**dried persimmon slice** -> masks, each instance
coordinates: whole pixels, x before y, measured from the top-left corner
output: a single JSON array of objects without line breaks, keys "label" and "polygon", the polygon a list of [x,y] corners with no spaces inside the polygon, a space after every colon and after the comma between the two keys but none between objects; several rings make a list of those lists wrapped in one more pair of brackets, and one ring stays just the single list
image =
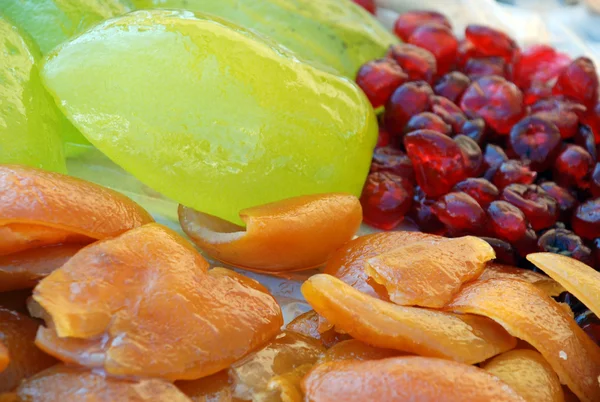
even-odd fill
[{"label": "dried persimmon slice", "polygon": [[392,349],[387,349],[375,347],[355,339],[350,339],[341,342],[333,346],[326,351],[321,361],[358,360],[376,360],[404,355],[405,353]]},{"label": "dried persimmon slice", "polygon": [[127,232],[116,238],[100,241],[83,249],[60,268],[41,281],[34,290],[33,298],[47,313],[47,328],[40,328],[36,342],[43,350],[63,360],[89,367],[101,367],[111,375],[160,377],[171,380],[200,378],[220,371],[277,335],[283,322],[281,311],[273,297],[258,284],[248,285],[251,280],[233,272],[224,274],[222,269],[207,272],[208,264],[190,243],[171,230],[158,224],[149,224]]},{"label": "dried persimmon slice", "polygon": [[323,316],[338,329],[361,341],[377,347],[393,349],[415,354],[433,357],[440,357],[470,364],[478,363],[498,354],[511,349],[516,345],[516,339],[510,335],[499,325],[487,318],[478,316],[449,314],[445,312],[414,307],[401,306],[374,298],[355,289],[336,278],[325,274],[317,274],[308,279],[302,286],[302,293],[317,313]]},{"label": "dried persimmon slice", "polygon": [[493,358],[482,366],[483,369],[499,378],[507,384],[528,402],[537,402],[541,401],[554,402],[564,402],[564,394],[558,377],[552,368],[539,352],[533,350],[521,349],[506,352]]},{"label": "dried persimmon slice", "polygon": [[322,363],[309,372],[302,383],[306,402],[329,402],[352,401],[360,402],[381,401],[457,402],[520,402],[524,401],[517,393],[496,377],[477,367],[442,359],[416,356],[407,356],[379,360],[361,361],[337,361]]},{"label": "dried persimmon slice", "polygon": [[450,311],[482,315],[493,319],[514,336],[524,340],[536,348],[554,369],[563,383],[568,385],[582,401],[600,401],[600,387],[597,379],[600,374],[600,349],[581,329],[567,312],[541,290],[529,283],[523,281],[510,279],[490,279],[482,282],[477,281],[466,285],[446,308]]},{"label": "dried persimmon slice", "polygon": [[346,334],[337,333],[331,324],[324,325],[324,319],[317,314],[313,309],[293,319],[286,327],[287,331],[295,332],[319,341],[327,348],[331,347],[339,342],[351,338]]},{"label": "dried persimmon slice", "polygon": [[400,305],[440,308],[447,304],[458,291],[462,284],[478,277],[484,269],[487,262],[495,258],[495,253],[492,247],[485,241],[473,236],[467,236],[439,242],[433,245],[427,241],[413,243],[379,255],[368,260],[366,264],[366,271],[375,281],[386,288],[391,301]]},{"label": "dried persimmon slice", "polygon": [[544,291],[547,294],[552,297],[558,296],[566,290],[561,284],[549,277],[533,271],[501,264],[491,262],[486,265],[486,267],[482,273],[476,280],[481,281],[498,278],[522,280],[530,283]]},{"label": "dried persimmon slice", "polygon": [[353,195],[332,193],[297,197],[242,210],[240,216],[246,228],[231,223],[210,215],[205,214],[183,206],[179,206],[179,220],[184,231],[202,250],[215,259],[236,266],[256,271],[271,272],[285,272],[309,269],[324,264],[334,251],[352,238],[358,229],[362,219],[362,211],[359,200]]}]

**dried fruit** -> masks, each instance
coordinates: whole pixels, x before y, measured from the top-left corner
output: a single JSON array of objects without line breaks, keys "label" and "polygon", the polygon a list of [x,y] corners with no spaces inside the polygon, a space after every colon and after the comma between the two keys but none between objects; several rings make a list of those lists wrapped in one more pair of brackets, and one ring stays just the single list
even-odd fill
[{"label": "dried fruit", "polygon": [[593,61],[586,57],[579,57],[571,62],[568,66],[561,71],[554,86],[553,91],[556,94],[563,95],[587,106],[594,106],[598,98],[598,93],[599,81]]},{"label": "dried fruit", "polygon": [[588,265],[593,266],[594,264],[594,260],[591,249],[587,247],[581,238],[569,230],[559,228],[557,229],[550,229],[538,238],[538,246],[540,251],[563,255],[576,259]]},{"label": "dried fruit", "polygon": [[576,186],[580,188],[589,188],[590,175],[595,163],[590,154],[583,148],[576,145],[568,144],[557,157],[554,166],[554,178],[557,183],[565,187]]},{"label": "dried fruit", "polygon": [[286,326],[286,330],[290,332],[295,332],[319,341],[327,348],[329,348],[338,343],[349,338],[347,335],[336,332],[332,326],[323,324],[324,319],[317,314],[313,309],[295,318]]},{"label": "dried fruit", "polygon": [[432,84],[434,78],[437,72],[437,64],[434,55],[426,49],[406,43],[401,43],[390,47],[386,56],[394,60],[408,76],[409,81],[416,81],[421,80]]},{"label": "dried fruit", "polygon": [[484,145],[484,141],[486,137],[486,130],[485,121],[479,117],[474,119],[468,120],[461,126],[460,133],[467,136],[475,141],[480,146]]},{"label": "dried fruit", "polygon": [[416,27],[406,42],[428,50],[434,55],[437,63],[437,70],[439,75],[446,74],[454,63],[457,57],[458,45],[458,41],[449,27],[443,24],[433,23],[429,23]]},{"label": "dried fruit", "polygon": [[396,350],[379,348],[375,347],[354,339],[350,339],[341,342],[333,346],[327,350],[321,360],[323,362],[349,360],[378,360],[391,357],[401,356],[403,353]]},{"label": "dried fruit", "polygon": [[458,135],[454,137],[455,142],[459,145],[463,153],[467,175],[471,177],[475,177],[479,176],[482,172],[483,168],[483,156],[480,148],[478,144],[472,139],[464,135]]},{"label": "dried fruit", "polygon": [[223,370],[213,375],[196,380],[186,381],[178,381],[174,384],[194,402],[240,402],[237,398],[234,399],[232,395],[232,385],[227,370]]},{"label": "dried fruit", "polygon": [[459,192],[463,192],[471,196],[483,208],[487,208],[489,204],[498,198],[499,192],[495,186],[487,180],[483,178],[469,178],[454,185],[453,191]]},{"label": "dried fruit", "polygon": [[361,205],[365,222],[373,226],[386,230],[392,229],[402,222],[404,218],[411,206],[414,193],[413,184],[408,180],[389,172],[373,172],[368,175],[360,200]]},{"label": "dried fruit", "polygon": [[471,24],[465,28],[465,38],[472,43],[480,54],[487,56],[497,56],[502,58],[507,62],[511,62],[514,54],[519,48],[515,41],[503,32],[487,26]]},{"label": "dried fruit", "polygon": [[547,169],[554,161],[560,151],[561,139],[561,135],[558,129],[553,123],[535,115],[526,117],[513,126],[510,132],[509,143],[511,151],[520,158],[523,162],[528,163],[531,169],[539,172]]},{"label": "dried fruit", "polygon": [[418,114],[430,110],[430,97],[433,96],[433,91],[427,82],[423,81],[405,83],[395,90],[385,106],[384,119],[384,123],[386,128],[390,133],[392,137],[401,138],[404,133],[404,129],[411,117]]},{"label": "dried fruit", "polygon": [[513,267],[492,262],[487,264],[485,269],[477,279],[479,281],[498,278],[519,280],[527,282],[532,284],[544,292],[549,296],[554,297],[558,296],[565,292],[565,288],[560,284],[547,276],[531,270]]},{"label": "dried fruit", "polygon": [[441,222],[453,233],[458,234],[463,233],[477,233],[481,232],[486,222],[486,216],[485,212],[477,202],[477,201],[467,194],[459,192],[453,192],[445,195],[439,199],[433,206],[433,211]]},{"label": "dried fruit", "polygon": [[467,118],[461,109],[453,102],[441,96],[433,96],[430,98],[432,111],[439,116],[452,127],[454,133],[459,133],[466,122]]},{"label": "dried fruit", "polygon": [[414,170],[411,161],[405,153],[398,149],[391,146],[383,146],[375,149],[373,153],[373,158],[371,166],[371,172],[389,172],[399,176],[409,181],[414,184],[415,183]]},{"label": "dried fruit", "polygon": [[516,255],[515,250],[511,244],[507,242],[497,238],[487,237],[480,237],[481,239],[486,241],[494,249],[496,256],[496,262],[513,266],[516,265]]},{"label": "dried fruit", "polygon": [[417,130],[426,129],[438,132],[449,136],[452,132],[452,127],[448,124],[439,116],[433,113],[429,112],[424,112],[413,116],[408,122],[405,129],[405,133],[409,133]]},{"label": "dried fruit", "polygon": [[389,59],[380,59],[367,62],[359,69],[356,78],[356,82],[360,88],[364,91],[372,105],[374,109],[384,105],[397,88],[408,80],[408,76],[398,64]]},{"label": "dried fruit", "polygon": [[487,143],[485,148],[484,155],[484,165],[487,169],[491,169],[495,172],[503,163],[509,161],[508,157],[504,151],[499,145],[492,144]]},{"label": "dried fruit", "polygon": [[452,28],[451,24],[447,17],[440,13],[435,11],[417,10],[402,13],[395,22],[394,29],[395,34],[404,41],[408,41],[409,38],[416,29],[421,26],[428,23],[435,23],[440,24],[449,28]]},{"label": "dried fruit", "polygon": [[513,64],[513,81],[522,89],[530,88],[537,83],[546,83],[556,78],[571,61],[570,57],[566,54],[560,53],[550,46],[541,44],[530,46],[519,53]]},{"label": "dried fruit", "polygon": [[520,209],[525,215],[534,230],[539,230],[551,227],[557,221],[559,214],[559,208],[557,202],[538,185],[511,184],[502,190],[501,198]]},{"label": "dried fruit", "polygon": [[414,200],[410,211],[407,216],[418,226],[421,231],[438,235],[443,235],[447,231],[444,225],[437,217],[433,211],[433,206],[436,202],[432,199],[424,198],[419,200]]},{"label": "dried fruit", "polygon": [[571,222],[573,230],[576,234],[585,239],[590,240],[600,237],[600,198],[589,200],[579,205],[574,212]]},{"label": "dried fruit", "polygon": [[444,75],[438,80],[433,89],[436,95],[444,97],[455,103],[459,103],[463,94],[472,81],[464,74],[458,71],[453,71]]},{"label": "dried fruit", "polygon": [[553,97],[545,99],[539,100],[531,106],[531,115],[537,116],[554,124],[559,130],[562,138],[571,138],[577,134],[579,123],[579,116],[583,114],[587,109],[584,105],[559,97]]},{"label": "dried fruit", "polygon": [[528,227],[528,222],[523,212],[515,206],[503,200],[491,202],[487,210],[487,214],[490,227],[493,232],[498,238],[511,242],[517,241],[523,237]]},{"label": "dried fruit", "polygon": [[573,210],[577,204],[577,199],[566,189],[553,182],[544,182],[539,185],[545,191],[553,198],[557,201],[560,211],[560,216],[562,220],[569,221]]},{"label": "dried fruit", "polygon": [[509,78],[508,66],[503,58],[499,57],[474,57],[469,59],[462,69],[462,72],[467,75],[470,80],[476,80],[483,77],[490,76],[498,76],[507,79]]}]

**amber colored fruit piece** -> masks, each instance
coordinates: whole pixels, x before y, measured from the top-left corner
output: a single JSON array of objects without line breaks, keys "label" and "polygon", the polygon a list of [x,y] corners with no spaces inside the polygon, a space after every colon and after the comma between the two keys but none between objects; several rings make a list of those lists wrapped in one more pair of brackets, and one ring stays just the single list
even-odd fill
[{"label": "amber colored fruit piece", "polygon": [[321,360],[322,361],[358,360],[376,360],[403,355],[405,354],[397,350],[380,348],[370,345],[355,339],[350,339],[341,342],[333,346],[327,350]]},{"label": "amber colored fruit piece", "polygon": [[47,368],[56,363],[55,359],[45,354],[35,346],[34,341],[39,324],[37,321],[27,316],[4,308],[0,308],[0,338],[5,350],[0,350],[0,361],[7,365],[4,370],[0,370],[0,393],[13,390],[22,380]]},{"label": "amber colored fruit piece", "polygon": [[232,382],[226,369],[210,376],[190,381],[179,381],[175,382],[175,385],[194,402],[237,402],[242,400],[232,397]]},{"label": "amber colored fruit piece", "polygon": [[389,232],[375,233],[368,235],[359,237],[347,243],[336,251],[327,262],[325,269],[325,273],[336,277],[356,289],[371,296],[384,300],[389,300],[387,290],[382,286],[369,277],[365,269],[365,264],[368,259],[395,249],[402,245],[407,245],[415,242],[426,241],[433,242],[445,239],[442,237],[426,233],[414,232],[396,231],[398,232]]},{"label": "amber colored fruit piece", "polygon": [[562,285],[553,279],[534,271],[495,263],[488,263],[480,276],[475,280],[480,281],[484,281],[488,279],[494,279],[499,278],[521,280],[532,284],[543,291],[549,296],[556,297],[566,291]]},{"label": "amber colored fruit piece", "polygon": [[600,273],[589,266],[575,259],[558,254],[550,253],[535,253],[527,256],[527,259],[549,276],[561,284],[564,288],[578,299],[589,309],[598,316],[600,316]]},{"label": "amber colored fruit piece", "polygon": [[510,402],[524,401],[519,395],[496,377],[477,367],[441,359],[416,356],[406,356],[370,361],[342,361],[326,362],[315,367],[305,378],[302,385],[306,395],[306,401],[315,402],[364,401],[376,401],[463,402]]},{"label": "amber colored fruit piece", "polygon": [[492,247],[485,241],[472,236],[441,241],[434,245],[427,241],[410,244],[367,260],[367,272],[376,282],[385,286],[391,301],[400,305],[412,305],[435,308],[440,308],[447,304],[458,291],[463,283],[477,278],[485,268],[486,262],[495,258],[495,253]]},{"label": "amber colored fruit piece", "polygon": [[560,382],[556,374],[552,368],[539,352],[532,350],[521,349],[509,351],[495,357],[481,367],[485,370],[499,378],[515,391],[528,402],[538,402],[542,401],[551,402],[564,402],[564,397]]},{"label": "amber colored fruit piece", "polygon": [[0,292],[33,288],[39,280],[45,277],[53,271],[66,263],[82,246],[74,244],[67,244],[24,251],[17,253],[0,256]]},{"label": "amber colored fruit piece", "polygon": [[362,212],[359,200],[352,195],[337,193],[302,196],[288,199],[240,211],[240,216],[246,225],[245,229],[234,224],[183,206],[179,206],[179,219],[183,229],[198,246],[212,257],[232,265],[259,271],[278,272],[308,269],[324,264],[334,251],[352,238],[358,229],[362,219]]},{"label": "amber colored fruit piece", "polygon": [[320,341],[323,346],[329,348],[341,341],[349,339],[348,335],[336,332],[333,326],[329,325],[325,329],[323,323],[324,319],[317,314],[313,309],[300,315],[287,324],[286,331],[295,332],[314,339]]},{"label": "amber colored fruit piece", "polygon": [[582,401],[600,401],[600,389],[597,378],[600,374],[600,348],[588,337],[567,312],[541,290],[530,284],[522,281],[509,279],[490,279],[482,282],[474,282],[465,286],[446,309],[450,311],[482,315],[492,318],[513,335],[528,342],[540,352],[559,376],[561,383],[567,384]]},{"label": "amber colored fruit piece", "polygon": [[78,243],[113,237],[131,229],[153,221],[152,217],[141,207],[131,200],[118,192],[69,176],[18,165],[0,165],[0,249],[0,255],[11,253],[52,244],[68,242]]},{"label": "amber colored fruit piece", "polygon": [[304,396],[301,385],[303,379],[309,371],[313,368],[313,364],[306,364],[296,368],[292,371],[285,374],[273,377],[267,384],[267,390],[257,394],[257,398],[255,400],[262,402],[304,402]]},{"label": "amber colored fruit piece", "polygon": [[308,279],[302,286],[301,290],[309,304],[339,330],[361,341],[377,347],[393,349],[424,356],[439,357],[469,364],[474,364],[513,348],[517,341],[497,324],[484,317],[449,314],[444,312],[413,307],[400,306],[380,300],[356,290],[334,277],[324,274],[317,274]]},{"label": "amber colored fruit piece", "polygon": [[261,285],[246,277],[222,268],[208,270],[208,264],[190,244],[170,229],[157,224],[150,224],[130,231],[116,238],[97,242],[83,249],[60,268],[41,281],[35,288],[33,297],[51,318],[46,320],[49,328],[40,328],[35,343],[45,351],[63,360],[89,367],[101,367],[112,375],[158,377],[168,379],[195,379],[218,372],[274,337],[283,323],[281,311],[275,300]]},{"label": "amber colored fruit piece", "polygon": [[134,381],[112,378],[96,372],[88,371],[82,368],[60,364],[50,368],[26,380],[15,390],[20,402],[30,401],[41,402],[106,402],[110,401],[127,402],[191,402],[191,400],[174,385],[161,379],[146,379]]},{"label": "amber colored fruit piece", "polygon": [[0,341],[0,373],[2,372],[8,367],[10,359],[9,351],[7,347]]}]

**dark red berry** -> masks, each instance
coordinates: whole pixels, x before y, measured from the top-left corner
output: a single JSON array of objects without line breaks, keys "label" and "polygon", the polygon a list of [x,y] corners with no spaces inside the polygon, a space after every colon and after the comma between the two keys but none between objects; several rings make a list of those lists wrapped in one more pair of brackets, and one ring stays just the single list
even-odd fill
[{"label": "dark red berry", "polygon": [[484,152],[484,165],[487,170],[491,168],[496,169],[503,163],[509,160],[508,157],[504,151],[500,146],[492,144],[486,144]]},{"label": "dark red berry", "polygon": [[500,189],[502,189],[511,184],[517,183],[518,184],[529,184],[533,183],[537,175],[536,172],[531,171],[529,168],[520,161],[516,160],[509,160],[502,163],[495,171],[491,181]]},{"label": "dark red berry", "polygon": [[587,201],[579,205],[574,212],[571,223],[574,232],[581,237],[585,239],[590,240],[600,237],[600,198],[596,198]]},{"label": "dark red berry", "polygon": [[410,208],[412,201],[414,191],[413,186],[410,182],[401,177],[389,172],[373,172],[368,175],[360,200],[362,205],[364,221],[369,225],[386,230],[392,229],[400,223]]},{"label": "dark red berry", "polygon": [[591,171],[594,165],[594,162],[590,154],[583,148],[576,145],[568,144],[559,154],[554,164],[554,178],[557,183],[565,187],[574,186],[581,188],[588,188]]},{"label": "dark red berry", "polygon": [[512,127],[509,138],[509,143],[511,151],[523,161],[529,164],[531,169],[539,172],[548,169],[560,151],[561,139],[560,133],[557,127],[551,122],[540,117],[532,116],[527,116]]},{"label": "dark red berry", "polygon": [[595,344],[600,346],[600,320],[595,314],[588,310],[577,317],[577,323],[582,329],[590,338]]},{"label": "dark red berry", "polygon": [[374,150],[371,168],[371,172],[390,172],[401,177],[406,180],[414,184],[415,183],[414,170],[411,161],[405,153],[391,146],[377,148]]},{"label": "dark red berry", "polygon": [[555,78],[568,66],[571,61],[570,56],[558,52],[550,46],[546,45],[533,45],[523,50],[516,55],[516,59],[513,63],[513,80],[520,88],[525,89],[532,87],[532,85],[542,85],[547,83]]},{"label": "dark red berry", "polygon": [[490,77],[484,77],[474,81],[464,93],[461,102],[461,108],[468,116],[478,116],[484,119],[487,125],[500,134],[508,134],[513,125],[519,121],[524,113],[523,96],[520,90],[515,85],[501,77],[492,76]]},{"label": "dark red berry", "polygon": [[396,21],[394,27],[394,33],[404,41],[407,41],[414,31],[417,28],[426,23],[437,23],[445,26],[449,28],[452,28],[450,21],[442,14],[434,11],[415,10],[406,12],[400,15]]},{"label": "dark red berry", "polygon": [[472,81],[487,76],[499,76],[508,79],[508,66],[503,58],[499,57],[476,57],[468,60],[462,69],[462,72],[468,76]]},{"label": "dark red berry", "polygon": [[469,41],[464,39],[459,42],[457,53],[456,65],[461,70],[471,58],[481,56],[478,52],[474,45]]},{"label": "dark red berry", "polygon": [[589,107],[585,114],[580,117],[581,122],[589,126],[594,136],[595,142],[596,144],[600,144],[600,103],[596,103],[595,107]]},{"label": "dark red berry", "polygon": [[600,197],[600,163],[596,163],[596,164],[593,171],[592,170],[590,185],[590,191],[593,197],[596,198]]},{"label": "dark red berry", "polygon": [[455,103],[458,103],[464,92],[468,87],[472,81],[467,76],[457,71],[453,71],[442,76],[438,81],[434,87],[434,92],[438,95],[446,98]]},{"label": "dark red berry", "polygon": [[428,23],[419,27],[414,30],[406,42],[426,49],[431,52],[436,58],[438,74],[442,75],[449,71],[452,66],[455,62],[457,56],[458,42],[451,29],[445,25],[434,23]]},{"label": "dark red berry", "polygon": [[422,80],[431,84],[437,72],[437,64],[434,55],[426,49],[406,43],[390,46],[386,57],[393,59],[403,70],[408,76],[410,81]]},{"label": "dark red berry", "polygon": [[375,0],[353,0],[354,2],[355,3],[359,5],[369,12],[369,13],[374,14],[376,13],[376,5]]},{"label": "dark red berry", "polygon": [[543,229],[551,227],[557,221],[559,214],[559,207],[557,201],[544,191],[540,186],[534,185],[512,184],[502,190],[501,198],[520,209],[530,223],[533,229],[537,231]]},{"label": "dark red berry", "polygon": [[445,122],[442,118],[435,114],[430,112],[423,112],[413,116],[408,122],[405,128],[405,133],[407,133],[422,129],[427,129],[431,130],[436,131],[449,136],[451,134],[452,130],[451,126]]},{"label": "dark red berry", "polygon": [[384,116],[384,120],[385,126],[393,137],[402,137],[404,129],[411,117],[415,115],[430,109],[430,99],[433,95],[433,91],[429,85],[423,81],[405,83],[395,90],[386,105]]},{"label": "dark red berry", "polygon": [[554,182],[547,181],[540,184],[540,187],[545,191],[553,198],[557,201],[559,207],[560,213],[560,218],[564,220],[569,221],[572,213],[577,204],[577,200],[575,196],[567,189],[558,185]]},{"label": "dark red berry", "polygon": [[413,165],[417,182],[423,191],[430,197],[437,197],[446,194],[457,183],[467,178],[463,154],[459,145],[451,138],[443,134],[429,130],[419,130],[408,134],[404,138],[404,143],[407,153]]},{"label": "dark red berry", "polygon": [[593,161],[597,161],[597,152],[594,135],[589,125],[585,124],[580,124],[576,133],[573,139],[574,139],[575,144],[580,146],[586,150],[591,156]]},{"label": "dark red berry", "polygon": [[384,147],[390,144],[390,135],[388,131],[383,127],[380,126],[379,129],[377,142],[376,147]]},{"label": "dark red berry", "polygon": [[539,250],[543,252],[549,252],[564,255],[578,260],[588,265],[593,265],[593,258],[591,249],[585,245],[582,239],[574,233],[565,229],[550,229],[540,236],[538,243]]},{"label": "dark red berry", "polygon": [[562,138],[572,138],[577,132],[579,121],[579,116],[585,114],[586,108],[584,105],[565,99],[554,97],[538,101],[531,106],[531,114],[541,117],[555,124],[559,130]]},{"label": "dark red berry", "polygon": [[496,256],[495,262],[512,266],[516,265],[516,260],[515,251],[511,245],[511,244],[500,239],[488,237],[481,237],[481,239],[487,242],[494,249]]},{"label": "dark red berry", "polygon": [[511,62],[513,55],[518,49],[516,42],[505,33],[490,27],[481,25],[475,25],[473,24],[466,27],[465,34],[466,38],[477,48],[478,52],[486,56],[496,56],[501,57],[507,62]]},{"label": "dark red berry", "polygon": [[598,98],[598,90],[599,82],[595,66],[592,60],[586,57],[579,57],[570,63],[559,75],[552,91],[556,94],[563,95],[587,106],[593,107],[596,103]]},{"label": "dark red berry", "polygon": [[451,125],[454,133],[459,133],[463,126],[467,120],[467,118],[461,109],[454,103],[445,97],[439,96],[432,96],[430,100],[431,102],[431,110],[440,117],[447,123]]},{"label": "dark red berry", "polygon": [[524,214],[520,209],[505,201],[500,200],[492,202],[487,209],[488,220],[490,225],[490,228],[495,235],[497,237],[509,242],[515,242],[524,236],[528,227],[528,223]]},{"label": "dark red berry", "polygon": [[463,192],[474,198],[483,208],[487,208],[489,204],[498,198],[499,194],[497,187],[487,180],[483,178],[469,178],[456,184],[452,190],[454,192]]},{"label": "dark red berry", "polygon": [[472,139],[464,135],[458,135],[454,137],[455,142],[459,145],[462,151],[464,156],[466,172],[469,177],[476,177],[480,175],[483,171],[483,156],[480,148],[478,144]]},{"label": "dark red berry", "polygon": [[451,231],[456,232],[478,233],[482,231],[486,220],[486,216],[484,211],[478,203],[472,197],[465,193],[459,192],[452,192],[441,197],[433,206],[433,211],[441,222]]},{"label": "dark red berry", "polygon": [[400,66],[393,61],[388,59],[380,59],[365,63],[359,70],[357,74],[356,81],[358,85],[365,93],[374,108],[382,106],[386,103],[394,91],[401,85],[408,80],[408,76],[404,72]]},{"label": "dark red berry", "polygon": [[463,125],[459,133],[465,135],[474,140],[478,145],[482,146],[484,142],[486,135],[486,128],[484,120],[480,118],[474,118],[476,119],[467,120]]},{"label": "dark red berry", "polygon": [[516,241],[513,244],[516,249],[518,253],[521,257],[525,257],[531,253],[537,252],[537,237],[536,233],[532,228],[528,228],[525,233],[525,235]]},{"label": "dark red berry", "polygon": [[529,106],[534,104],[539,101],[545,99],[552,97],[552,85],[545,83],[535,82],[530,87],[523,90],[524,100],[525,105]]},{"label": "dark red berry", "polygon": [[419,228],[423,232],[436,234],[440,235],[444,235],[446,231],[445,227],[439,220],[432,210],[433,205],[436,201],[425,198],[414,201],[408,215]]}]

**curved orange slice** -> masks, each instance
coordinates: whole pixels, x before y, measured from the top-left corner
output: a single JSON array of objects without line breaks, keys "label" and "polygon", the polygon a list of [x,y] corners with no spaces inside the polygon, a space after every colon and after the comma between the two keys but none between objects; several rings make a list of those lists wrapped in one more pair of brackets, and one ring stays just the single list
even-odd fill
[{"label": "curved orange slice", "polygon": [[448,303],[464,283],[478,277],[485,268],[486,262],[495,258],[495,253],[492,247],[485,241],[473,236],[468,236],[460,238],[450,239],[432,244],[428,241],[412,243],[379,255],[368,260],[366,264],[366,271],[375,281],[386,288],[391,301],[400,305],[419,306],[435,308],[440,308]]},{"label": "curved orange slice", "polygon": [[300,315],[291,321],[286,327],[287,331],[295,332],[319,341],[327,348],[332,346],[345,339],[349,339],[348,335],[339,333],[334,329],[332,325],[324,325],[323,320],[313,309],[309,311]]},{"label": "curved orange slice", "polygon": [[520,349],[509,351],[495,357],[482,366],[483,369],[499,378],[507,384],[528,402],[537,402],[541,401],[554,402],[564,402],[564,396],[560,382],[557,375],[552,368],[539,352],[531,350]]},{"label": "curved orange slice", "polygon": [[46,329],[41,329],[36,340],[38,346],[58,358],[90,367],[103,367],[109,374],[127,376],[148,376],[170,379],[195,379],[215,373],[228,367],[237,360],[274,337],[283,323],[281,310],[271,295],[264,292],[262,286],[238,274],[221,269],[207,270],[208,264],[190,244],[170,229],[157,224],[149,224],[127,232],[116,238],[97,242],[83,249],[64,265],[41,281],[35,289],[33,297],[51,318]]},{"label": "curved orange slice", "polygon": [[478,363],[498,354],[511,349],[516,345],[516,339],[508,334],[500,325],[484,317],[449,314],[444,312],[413,307],[400,306],[376,299],[355,289],[336,278],[325,274],[318,274],[308,279],[301,288],[302,292],[309,304],[321,315],[337,328],[357,339],[374,346],[398,350],[419,355],[444,358],[471,364]]},{"label": "curved orange slice", "polygon": [[580,261],[561,255],[549,253],[536,253],[527,255],[527,259],[551,277],[562,285],[596,315],[600,317],[600,273]]},{"label": "curved orange slice", "polygon": [[393,349],[385,349],[372,346],[355,339],[349,339],[341,342],[333,346],[325,352],[322,361],[358,360],[376,360],[404,355],[403,353]]},{"label": "curved orange slice", "polygon": [[81,249],[80,245],[69,244],[61,245],[30,250],[20,252],[3,256],[0,256],[0,292],[32,288],[36,285],[39,280],[47,276],[53,271],[63,265],[76,253]]},{"label": "curved orange slice", "polygon": [[567,384],[582,401],[600,401],[600,387],[597,379],[600,374],[600,349],[578,326],[565,310],[538,288],[531,284],[522,281],[509,279],[490,279],[482,282],[474,282],[465,286],[447,307],[450,311],[483,315],[494,319],[513,335],[528,342],[540,352],[560,377],[562,383]]},{"label": "curved orange slice", "polygon": [[51,402],[65,401],[74,402],[110,401],[127,402],[193,402],[174,385],[161,379],[146,379],[138,381],[122,380],[108,377],[100,373],[89,371],[79,367],[60,365],[56,365],[28,379],[19,386],[15,392],[20,401]]},{"label": "curved orange slice", "polygon": [[69,176],[18,165],[0,165],[0,233],[0,255],[21,251],[26,249],[67,242],[80,243],[88,243],[94,240],[113,237],[131,229],[153,221],[152,217],[142,208],[130,199],[115,191]]},{"label": "curved orange slice", "polygon": [[266,272],[285,272],[309,269],[324,264],[335,250],[351,239],[359,228],[362,218],[362,211],[359,200],[353,195],[332,193],[297,197],[242,210],[239,215],[246,225],[245,229],[231,223],[183,206],[179,206],[179,218],[182,228],[197,245],[212,257],[229,264],[247,269]]},{"label": "curved orange slice", "polygon": [[486,267],[482,273],[476,280],[481,281],[499,278],[521,280],[532,284],[542,290],[547,294],[552,297],[558,296],[566,290],[561,284],[549,277],[533,271],[491,262],[486,265]]},{"label": "curved orange slice", "polygon": [[377,401],[462,402],[511,402],[524,401],[518,394],[497,378],[483,370],[473,366],[441,359],[413,356],[407,356],[368,361],[339,361],[323,363],[315,367],[305,378],[302,385],[306,395],[306,401],[325,402],[355,401],[359,402]]}]

